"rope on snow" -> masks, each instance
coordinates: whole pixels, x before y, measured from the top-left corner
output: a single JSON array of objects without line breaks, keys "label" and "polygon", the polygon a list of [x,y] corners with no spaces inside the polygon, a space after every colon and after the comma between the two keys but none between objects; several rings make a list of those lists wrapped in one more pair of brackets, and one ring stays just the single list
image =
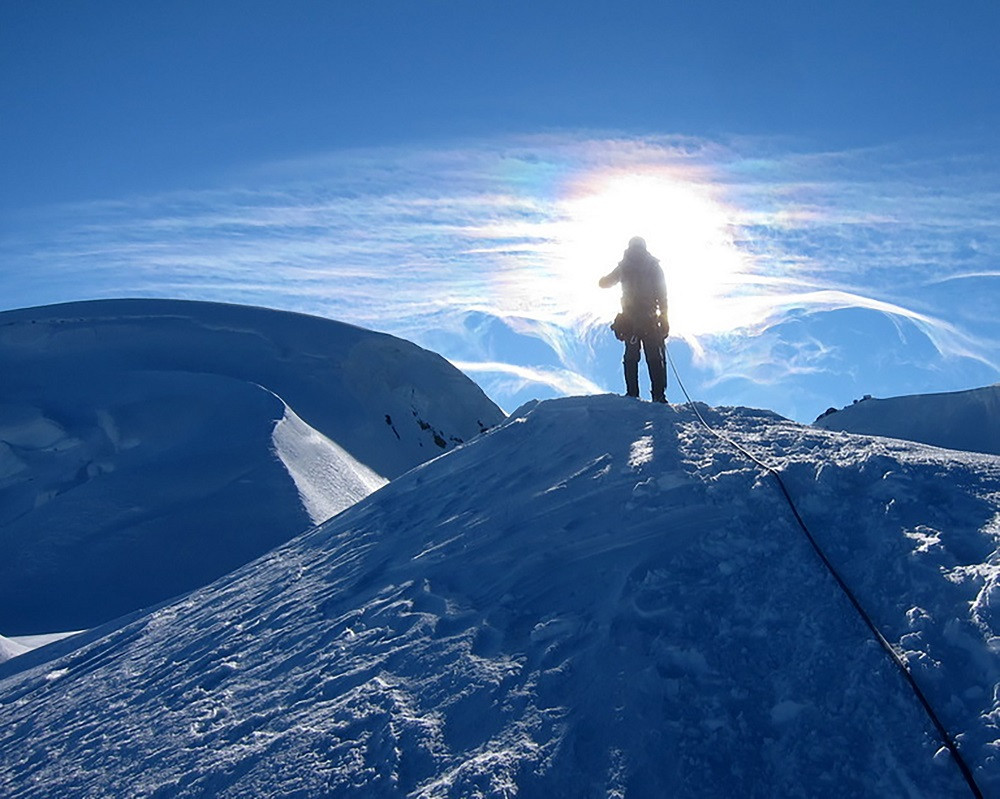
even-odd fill
[{"label": "rope on snow", "polygon": [[877,641],[901,673],[933,724],[944,744],[951,754],[970,790],[977,799],[982,799],[983,795],[970,768],[959,750],[957,743],[948,731],[902,658],[880,631],[857,597],[829,559],[809,529],[794,502],[780,473],[775,467],[760,459],[740,444],[716,430],[707,422],[686,389],[673,360],[665,346],[666,356],[672,371],[685,397],[701,423],[710,433],[745,456],[763,470],[773,476],[796,521],[819,558]]}]

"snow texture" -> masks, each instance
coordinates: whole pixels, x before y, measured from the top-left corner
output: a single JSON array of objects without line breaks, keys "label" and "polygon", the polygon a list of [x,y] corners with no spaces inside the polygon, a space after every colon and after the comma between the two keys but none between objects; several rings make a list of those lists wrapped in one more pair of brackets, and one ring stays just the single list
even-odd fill
[{"label": "snow texture", "polygon": [[1000,455],[1000,383],[991,386],[958,392],[907,396],[884,399],[865,398],[841,410],[824,414],[813,424],[825,429],[910,440],[945,448]]},{"label": "snow texture", "polygon": [[324,319],[258,308],[162,300],[113,300],[0,312],[0,627],[6,637],[85,628],[205,585],[357,501],[392,478],[502,420],[503,414],[474,383],[441,358],[402,340]]},{"label": "snow texture", "polygon": [[28,651],[32,648],[16,641],[0,636],[0,664],[8,660],[23,653]]},{"label": "snow texture", "polygon": [[[0,667],[0,794],[16,797],[119,796],[142,797],[730,797],[966,797],[968,789],[916,700],[814,554],[770,477],[703,429],[692,410],[599,395],[529,404],[492,431],[394,480],[339,515],[217,582],[159,608],[20,656]],[[816,429],[759,410],[703,408],[708,421],[779,468],[813,533],[915,675],[967,757],[986,796],[1000,797],[1000,617],[1000,462],[998,458]]]},{"label": "snow texture", "polygon": [[334,442],[303,422],[289,407],[285,406],[284,417],[275,425],[272,437],[276,454],[285,466],[295,483],[302,501],[313,523],[317,524],[337,514],[387,483],[387,480],[354,459]]}]

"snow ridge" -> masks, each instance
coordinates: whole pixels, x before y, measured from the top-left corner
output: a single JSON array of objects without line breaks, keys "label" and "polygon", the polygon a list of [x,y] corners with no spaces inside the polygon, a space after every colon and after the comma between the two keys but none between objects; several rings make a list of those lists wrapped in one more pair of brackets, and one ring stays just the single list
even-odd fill
[{"label": "snow ridge", "polygon": [[504,416],[474,383],[441,358],[403,340],[316,317],[242,306],[162,300],[106,300],[0,312],[0,634],[18,636],[87,628],[211,582],[360,499],[395,476],[498,423]]},{"label": "snow ridge", "polygon": [[1000,455],[1000,384],[965,391],[878,399],[867,397],[839,411],[832,410],[821,416],[814,424],[824,429],[910,440],[945,448]]},{"label": "snow ridge", "polygon": [[[967,788],[902,680],[822,568],[770,479],[703,429],[691,409],[654,406],[616,397],[586,397],[530,404],[486,434],[402,476],[332,519],[214,584],[43,661],[44,649],[0,667],[0,700],[7,723],[0,728],[0,790],[31,797],[128,793],[135,796],[524,796],[967,796]],[[812,530],[957,737],[986,795],[1000,795],[1000,668],[996,656],[1000,574],[1000,462],[994,457],[946,451],[900,441],[841,436],[747,409],[705,409],[709,423],[779,468]]]},{"label": "snow ridge", "polygon": [[0,664],[8,660],[24,653],[30,651],[31,647],[26,646],[10,639],[0,636]]},{"label": "snow ridge", "polygon": [[334,442],[303,422],[286,404],[284,414],[276,424],[272,436],[276,454],[285,466],[295,483],[302,501],[314,524],[320,524],[389,482],[353,458]]}]

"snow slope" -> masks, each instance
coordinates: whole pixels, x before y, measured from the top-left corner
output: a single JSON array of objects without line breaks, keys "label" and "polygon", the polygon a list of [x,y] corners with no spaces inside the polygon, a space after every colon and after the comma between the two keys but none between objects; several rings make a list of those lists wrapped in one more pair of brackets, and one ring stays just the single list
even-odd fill
[{"label": "snow slope", "polygon": [[[20,656],[0,668],[0,794],[18,797],[131,796],[600,797],[965,797],[968,790],[911,693],[818,561],[769,478],[701,427],[692,410],[600,395],[528,405],[493,431],[401,477],[338,516],[210,586],[134,619]],[[890,641],[897,645],[964,752],[987,796],[1000,796],[1000,668],[996,652],[1000,638],[1000,462],[996,458],[829,432],[795,424],[763,411],[705,408],[708,420],[777,465],[815,534]]]},{"label": "snow slope", "polygon": [[0,636],[0,663],[36,648],[44,646],[74,635],[79,634],[83,631],[67,631],[69,632],[54,633],[31,636],[23,636],[10,639]]},{"label": "snow slope", "polygon": [[993,454],[1000,454],[1000,383],[992,386],[957,392],[907,396],[886,399],[864,399],[835,412],[822,415],[814,424],[824,429],[890,437],[920,442],[946,448]]},{"label": "snow slope", "polygon": [[395,476],[499,421],[503,415],[478,387],[440,357],[401,340],[324,319],[257,308],[164,300],[116,300],[68,304],[0,313],[0,619],[0,633],[11,636],[84,628],[204,585],[356,502]]},{"label": "snow slope", "polygon": [[31,649],[31,647],[26,646],[10,639],[0,636],[0,664]]}]

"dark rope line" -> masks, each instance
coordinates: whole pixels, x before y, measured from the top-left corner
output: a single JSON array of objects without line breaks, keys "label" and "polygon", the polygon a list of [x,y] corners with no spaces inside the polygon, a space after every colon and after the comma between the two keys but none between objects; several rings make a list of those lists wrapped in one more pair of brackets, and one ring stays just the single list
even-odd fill
[{"label": "dark rope line", "polygon": [[960,752],[957,744],[944,725],[902,658],[880,631],[855,594],[829,559],[809,529],[795,504],[779,471],[756,456],[740,444],[716,430],[708,423],[688,393],[668,350],[666,356],[678,384],[691,407],[704,427],[717,438],[737,450],[762,469],[773,476],[794,517],[813,549],[878,642],[900,671],[932,722],[944,744],[952,755],[973,796],[982,799],[983,795],[969,766]]}]

